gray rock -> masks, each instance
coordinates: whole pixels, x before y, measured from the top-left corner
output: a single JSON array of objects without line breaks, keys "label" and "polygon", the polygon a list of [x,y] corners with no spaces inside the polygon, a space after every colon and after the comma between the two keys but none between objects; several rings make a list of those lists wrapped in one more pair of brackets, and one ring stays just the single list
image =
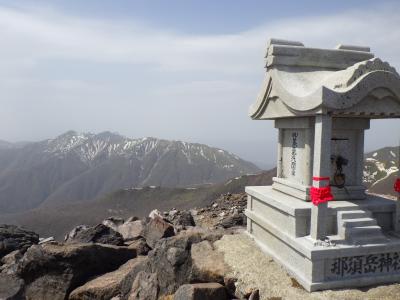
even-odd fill
[{"label": "gray rock", "polygon": [[128,246],[128,248],[137,250],[136,251],[137,255],[147,255],[148,253],[151,249],[147,244],[145,239],[144,238],[140,238],[138,239],[133,241],[127,242]]},{"label": "gray rock", "polygon": [[73,235],[68,235],[68,238],[66,240],[67,243],[97,243],[115,245],[119,246],[124,245],[124,240],[121,234],[110,228],[102,224],[98,224],[97,226],[91,227],[82,228],[76,231],[75,231]]},{"label": "gray rock", "polygon": [[20,250],[24,253],[30,246],[39,242],[39,235],[31,231],[28,231],[19,227],[12,225],[0,225],[0,258],[15,250]]},{"label": "gray rock", "polygon": [[215,283],[199,283],[195,284],[190,284],[182,285],[177,291],[174,296],[174,300],[223,300],[228,299],[227,294],[225,288],[221,284]]},{"label": "gray rock", "polygon": [[121,265],[130,259],[136,257],[135,250],[124,247],[120,247],[102,244],[68,244],[49,243],[42,245],[34,245],[27,250],[24,256],[18,264],[17,276],[24,280],[27,287],[26,292],[27,299],[55,300],[67,298],[69,292],[88,281],[91,277],[115,270]]},{"label": "gray rock", "polygon": [[104,220],[103,220],[102,224],[113,229],[113,230],[118,231],[117,228],[123,224],[125,222],[124,219],[117,217],[111,217]]},{"label": "gray rock", "polygon": [[122,235],[125,241],[133,240],[144,236],[145,225],[146,225],[144,221],[142,220],[135,220],[137,221],[126,222],[123,224],[117,227],[117,231]]},{"label": "gray rock", "polygon": [[153,273],[158,275],[158,283],[160,291],[160,295],[169,295],[174,293],[181,285],[192,282],[199,282],[203,278],[211,278],[198,271],[199,268],[194,269],[191,253],[191,248],[203,240],[214,240],[219,238],[222,236],[216,234],[212,231],[195,231],[189,232],[183,231],[182,233],[176,236],[161,240],[151,252],[149,252],[149,262],[146,271],[148,274]]},{"label": "gray rock", "polygon": [[176,218],[174,221],[174,225],[178,225],[186,227],[187,226],[194,226],[196,225],[194,220],[193,217],[190,212],[186,211],[182,211]]},{"label": "gray rock", "polygon": [[146,224],[144,232],[144,236],[148,245],[153,249],[155,245],[160,239],[170,237],[175,235],[174,227],[169,223],[164,220],[164,219],[157,215],[154,215],[152,219]]},{"label": "gray rock", "polygon": [[3,300],[19,300],[24,299],[23,294],[24,285],[24,281],[23,280],[16,277],[16,276],[4,274],[0,273],[0,299]]},{"label": "gray rock", "polygon": [[65,235],[64,241],[73,240],[80,231],[83,231],[89,228],[89,226],[85,225],[79,225],[75,227],[70,231],[70,232]]},{"label": "gray rock", "polygon": [[157,278],[157,274],[151,273],[151,274],[141,271],[137,276],[135,280],[132,285],[131,293],[128,299],[131,300],[158,300],[159,291]]},{"label": "gray rock", "polygon": [[220,225],[225,228],[230,228],[236,226],[243,226],[246,218],[244,214],[242,213],[238,214],[231,215],[221,220]]}]

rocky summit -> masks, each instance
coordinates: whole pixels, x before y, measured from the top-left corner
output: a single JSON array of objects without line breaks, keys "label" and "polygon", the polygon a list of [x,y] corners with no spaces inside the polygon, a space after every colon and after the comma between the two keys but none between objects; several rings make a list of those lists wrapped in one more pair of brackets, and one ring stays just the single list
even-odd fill
[{"label": "rocky summit", "polygon": [[246,207],[246,195],[225,193],[205,207],[187,210],[172,209],[168,211],[153,210],[148,217],[140,219],[133,217],[128,218],[110,217],[95,226],[77,226],[67,233],[63,243],[49,240],[39,240],[38,235],[17,227],[2,226],[0,232],[0,240],[8,240],[14,247],[0,254],[0,299],[11,300],[35,299],[48,300],[68,299],[79,300],[111,299],[116,300],[174,300],[283,299],[376,299],[395,299],[400,291],[400,285],[396,284],[359,290],[353,289],[307,293],[299,283],[269,256],[265,254],[245,232],[246,219],[243,214]]}]

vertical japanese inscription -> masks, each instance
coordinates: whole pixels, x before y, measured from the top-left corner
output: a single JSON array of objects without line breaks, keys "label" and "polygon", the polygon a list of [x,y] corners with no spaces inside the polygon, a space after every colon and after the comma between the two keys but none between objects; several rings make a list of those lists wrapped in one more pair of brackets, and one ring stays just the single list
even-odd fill
[{"label": "vertical japanese inscription", "polygon": [[297,157],[296,159],[297,154],[298,142],[298,137],[299,133],[297,132],[293,132],[291,135],[292,139],[291,158],[291,175],[295,177],[296,173]]}]

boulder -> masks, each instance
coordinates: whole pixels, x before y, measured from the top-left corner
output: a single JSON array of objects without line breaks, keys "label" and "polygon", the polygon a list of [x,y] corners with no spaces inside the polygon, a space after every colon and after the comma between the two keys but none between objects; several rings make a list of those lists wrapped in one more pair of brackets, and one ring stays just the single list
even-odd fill
[{"label": "boulder", "polygon": [[111,217],[104,220],[103,220],[102,224],[113,229],[113,230],[118,231],[117,228],[123,224],[124,223],[124,219],[117,217]]},{"label": "boulder", "polygon": [[152,248],[154,248],[156,243],[161,239],[164,238],[170,237],[175,235],[174,227],[169,223],[166,221],[161,217],[157,215],[154,215],[152,219],[146,224],[143,234],[145,239],[146,239],[147,244]]},{"label": "boulder", "polygon": [[0,272],[7,274],[15,274],[17,269],[18,263],[22,258],[23,254],[20,250],[16,250],[4,256],[0,261]]},{"label": "boulder", "polygon": [[147,244],[145,239],[144,238],[140,238],[138,239],[133,241],[127,242],[128,246],[128,248],[137,250],[136,251],[137,255],[147,255],[150,250],[151,250],[149,246]]},{"label": "boulder", "polygon": [[[182,285],[191,282],[200,282],[197,269],[194,272],[192,265],[191,248],[196,244],[204,240],[212,240],[220,238],[222,235],[207,230],[189,232],[185,231],[176,236],[161,240],[152,251],[149,252],[149,262],[146,271],[148,274],[153,273],[158,275],[159,295],[168,295],[172,294]],[[207,278],[202,273],[202,278]],[[208,278],[213,278],[209,276]]]},{"label": "boulder", "polygon": [[89,226],[85,225],[79,225],[75,227],[70,231],[70,232],[65,235],[64,241],[66,241],[73,240],[80,231],[83,231],[89,228]]},{"label": "boulder", "polygon": [[131,292],[130,296],[129,296],[128,300],[158,300],[159,290],[157,278],[157,274],[153,273],[148,273],[141,271],[137,276],[135,280],[132,285]]},{"label": "boulder", "polygon": [[81,228],[73,233],[68,235],[66,239],[66,243],[97,243],[114,245],[119,246],[124,245],[124,240],[121,234],[110,228],[102,224],[95,225],[97,226],[91,227]]},{"label": "boulder", "polygon": [[39,242],[39,235],[31,231],[28,231],[19,227],[12,225],[8,225],[2,224],[4,225],[0,225],[0,258],[15,250],[20,250],[24,253],[30,246]]},{"label": "boulder", "polygon": [[174,221],[174,225],[186,227],[189,226],[194,226],[196,225],[192,215],[189,211],[182,211],[181,213],[176,216]]},{"label": "boulder", "polygon": [[190,278],[191,272],[190,248],[193,241],[198,241],[198,236],[187,235],[179,235],[177,236],[160,241],[155,249],[149,252],[149,263],[146,271],[150,274],[151,273],[158,274],[158,282],[161,295],[173,294],[180,285],[187,283]]},{"label": "boulder", "polygon": [[229,272],[229,268],[224,261],[224,257],[222,253],[214,250],[213,245],[209,241],[205,240],[203,241],[192,245],[191,249],[192,267],[192,281],[203,282],[213,282],[224,283],[224,279],[225,275]]},{"label": "boulder", "polygon": [[117,227],[117,231],[122,235],[125,241],[128,241],[136,239],[140,237],[143,237],[146,223],[142,220],[135,220],[137,221],[126,222],[123,224]]},{"label": "boulder", "polygon": [[17,300],[24,299],[23,294],[24,285],[24,281],[15,276],[11,275],[5,274],[0,273],[0,299],[3,300]]},{"label": "boulder", "polygon": [[240,214],[234,214],[227,217],[222,220],[221,219],[220,225],[225,228],[230,228],[236,226],[241,226],[245,225],[246,216],[242,213],[238,213]]},{"label": "boulder", "polygon": [[70,291],[82,285],[94,276],[106,273],[114,270],[127,261],[137,256],[135,250],[124,247],[120,247],[102,244],[69,244],[47,243],[43,245],[35,245],[29,248],[18,264],[17,275],[24,280],[27,287],[26,292],[26,299],[35,299],[50,300],[66,299]]},{"label": "boulder", "polygon": [[10,265],[15,263],[19,261],[23,256],[22,252],[20,250],[16,250],[6,255],[2,258],[1,257],[0,263],[4,265]]},{"label": "boulder", "polygon": [[142,270],[147,258],[143,256],[138,257],[128,261],[115,271],[104,274],[88,282],[71,292],[69,299],[72,300],[82,300],[99,299],[106,300],[119,295],[123,296],[123,295],[127,296],[131,288],[132,284],[138,273]]},{"label": "boulder", "polygon": [[228,298],[225,289],[221,284],[217,283],[198,283],[196,284],[186,284],[181,286],[177,291],[174,296],[174,300],[227,300]]}]

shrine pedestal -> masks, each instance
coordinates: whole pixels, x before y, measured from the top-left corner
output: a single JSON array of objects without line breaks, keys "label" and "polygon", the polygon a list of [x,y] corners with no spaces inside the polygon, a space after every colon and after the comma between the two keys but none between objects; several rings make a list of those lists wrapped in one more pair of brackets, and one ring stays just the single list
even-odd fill
[{"label": "shrine pedestal", "polygon": [[[368,195],[365,200],[345,201],[329,201],[326,222],[329,242],[312,240],[310,236],[310,224],[312,203],[303,201],[275,190],[270,186],[246,187],[248,198],[248,206],[246,213],[248,220],[248,232],[262,249],[282,265],[309,291],[337,288],[366,286],[375,284],[396,282],[400,281],[400,239],[393,231],[393,214],[395,210],[395,202],[389,199]],[[340,236],[342,227],[347,230],[351,229],[351,236],[359,236],[359,240],[348,240]],[[368,213],[368,218],[359,215]]]}]

